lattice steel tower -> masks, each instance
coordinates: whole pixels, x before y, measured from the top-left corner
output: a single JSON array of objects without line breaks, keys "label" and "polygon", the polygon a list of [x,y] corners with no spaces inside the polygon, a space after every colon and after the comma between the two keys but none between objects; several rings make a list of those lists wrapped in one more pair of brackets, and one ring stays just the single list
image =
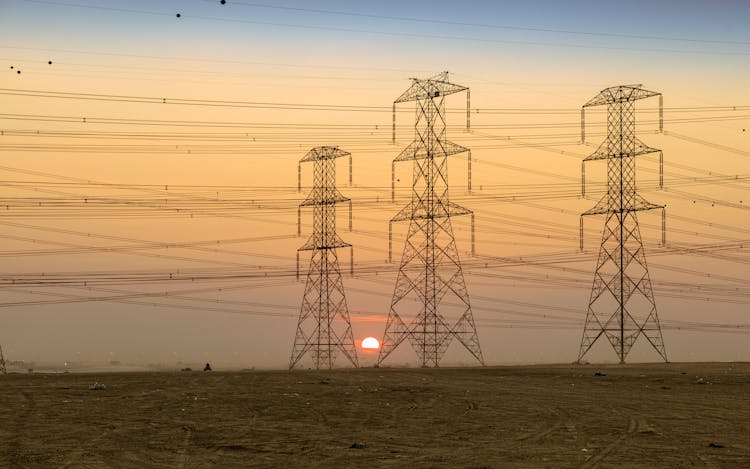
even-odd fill
[{"label": "lattice steel tower", "polygon": [[6,365],[4,356],[1,344],[0,346],[0,373],[5,374],[7,373]]},{"label": "lattice steel tower", "polygon": [[[301,234],[301,208],[313,206],[313,232],[309,239],[297,252],[297,276],[299,277],[299,251],[312,251],[290,364],[290,370],[305,363],[303,359],[308,353],[314,369],[333,368],[337,356],[340,352],[354,367],[359,366],[338,259],[337,248],[352,246],[342,240],[336,232],[336,204],[349,201],[349,228],[351,229],[351,201],[336,189],[336,158],[349,156],[349,181],[351,185],[351,154],[334,147],[324,146],[311,149],[301,160],[298,169],[298,187],[301,191],[301,163],[314,162],[314,186],[305,200],[300,204],[298,212],[298,234]],[[351,258],[353,270],[353,253]]]},{"label": "lattice steel tower", "polygon": [[[650,203],[637,194],[635,156],[658,152],[660,156],[660,184],[663,184],[663,159],[661,151],[647,146],[635,136],[635,101],[659,95],[659,128],[663,127],[662,94],[643,89],[640,85],[608,87],[582,106],[581,117],[582,141],[585,141],[585,108],[607,104],[607,137],[597,150],[583,161],[607,160],[607,192],[595,206],[581,215],[581,249],[583,249],[583,216],[605,214],[606,219],[578,358],[579,362],[601,336],[605,336],[623,363],[638,337],[643,335],[666,362],[667,358],[636,213],[640,211],[662,209],[662,243],[664,243],[664,206]],[[582,169],[582,193],[585,193],[585,174]]]},{"label": "lattice steel tower", "polygon": [[[394,130],[395,128],[395,104],[412,101],[416,102],[415,139],[394,161],[413,161],[413,179],[410,203],[391,219],[391,223],[409,220],[409,226],[389,313],[378,359],[379,365],[407,338],[417,353],[422,367],[436,366],[455,337],[480,363],[484,363],[451,223],[451,216],[473,215],[472,211],[449,201],[448,186],[448,156],[469,150],[446,140],[445,96],[464,91],[468,92],[468,88],[448,82],[448,72],[427,79],[412,79],[412,84],[394,103]],[[392,238],[389,225],[389,252]]]}]

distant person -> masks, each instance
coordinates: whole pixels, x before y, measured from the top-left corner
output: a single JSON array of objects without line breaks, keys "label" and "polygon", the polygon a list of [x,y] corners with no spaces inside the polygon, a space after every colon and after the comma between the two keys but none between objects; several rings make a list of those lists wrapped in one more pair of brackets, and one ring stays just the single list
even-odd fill
[{"label": "distant person", "polygon": [[212,371],[212,369],[210,365],[210,363],[206,363],[204,368],[203,371],[205,372]]}]

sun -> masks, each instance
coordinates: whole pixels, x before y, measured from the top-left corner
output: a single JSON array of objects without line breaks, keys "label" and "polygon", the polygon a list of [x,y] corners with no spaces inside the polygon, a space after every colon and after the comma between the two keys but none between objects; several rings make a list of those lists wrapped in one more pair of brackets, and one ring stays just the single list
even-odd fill
[{"label": "sun", "polygon": [[364,339],[363,339],[361,344],[361,348],[363,349],[370,350],[376,350],[380,348],[380,344],[378,340],[376,338],[372,337],[368,337]]}]

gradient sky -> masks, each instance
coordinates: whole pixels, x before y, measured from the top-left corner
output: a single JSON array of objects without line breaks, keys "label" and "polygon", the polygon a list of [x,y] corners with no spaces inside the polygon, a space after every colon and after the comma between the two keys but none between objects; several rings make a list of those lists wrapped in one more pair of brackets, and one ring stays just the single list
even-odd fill
[{"label": "gradient sky", "polygon": [[[472,133],[464,132],[465,98],[449,99],[449,138],[472,149],[474,194],[466,193],[466,158],[451,160],[452,199],[477,213],[477,257],[469,256],[469,220],[456,220],[455,228],[484,351],[488,363],[572,362],[576,358],[603,219],[586,218],[585,252],[578,252],[578,214],[593,206],[602,190],[605,166],[592,163],[586,170],[591,195],[580,198],[580,162],[603,139],[602,112],[589,113],[587,145],[578,144],[579,107],[606,86],[636,83],[664,94],[666,134],[657,133],[655,100],[638,102],[639,137],[665,153],[665,191],[658,190],[658,162],[650,156],[639,161],[639,185],[645,199],[668,206],[668,246],[660,247],[659,214],[643,214],[641,222],[668,353],[672,360],[749,360],[747,247],[749,160],[750,3],[738,1],[588,2],[313,2],[169,1],[153,2],[0,0],[0,137],[1,223],[0,252],[3,256],[0,342],[9,358],[57,364],[68,361],[148,363],[211,362],[238,367],[286,367],[303,286],[292,279],[136,283],[135,277],[183,272],[212,274],[292,271],[297,247],[307,239],[296,235],[297,163],[313,145],[338,145],[354,155],[354,187],[346,187],[345,166],[340,166],[342,191],[354,200],[354,233],[346,232],[345,218],[338,219],[343,238],[355,245],[356,266],[380,269],[378,274],[344,278],[357,339],[381,336],[398,264],[386,264],[388,219],[408,200],[410,167],[398,167],[398,202],[390,203],[390,161],[412,138],[413,107],[399,108],[397,145],[390,144],[391,103],[410,85],[408,79],[450,70],[452,81],[471,87]],[[8,283],[31,273],[81,278],[104,272],[130,279],[112,286],[18,287]],[[40,97],[37,91],[274,104],[217,106]],[[496,257],[543,259],[564,252],[568,270],[498,264]],[[78,299],[124,295],[139,304]],[[643,346],[634,351],[632,360],[655,360],[655,354]],[[416,363],[406,343],[393,363]],[[447,363],[471,363],[458,349],[448,354]],[[394,260],[398,262],[405,226],[397,227]],[[593,358],[614,361],[614,353],[602,346]],[[277,238],[224,244],[215,242],[267,236]],[[359,107],[301,109],[301,104]],[[543,314],[565,319],[547,328]],[[189,242],[207,242],[203,251],[183,246]],[[309,235],[311,216],[305,213],[302,229]],[[182,246],[143,247],[146,241]],[[715,324],[742,326],[729,333]],[[312,169],[302,168],[308,190]]]}]

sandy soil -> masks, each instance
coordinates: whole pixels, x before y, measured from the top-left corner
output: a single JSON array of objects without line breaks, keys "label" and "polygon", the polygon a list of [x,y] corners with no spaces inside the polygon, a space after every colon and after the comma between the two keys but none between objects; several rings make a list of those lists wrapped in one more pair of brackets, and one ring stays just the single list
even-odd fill
[{"label": "sandy soil", "polygon": [[[606,366],[543,366],[448,369],[375,369],[287,372],[209,372],[77,374],[9,374],[0,377],[0,467],[204,467],[209,465],[279,467],[355,467],[378,466],[447,467],[676,466],[750,467],[750,363]],[[95,381],[107,385],[107,390],[88,390]],[[607,372],[607,376],[594,376],[597,371]]]}]

